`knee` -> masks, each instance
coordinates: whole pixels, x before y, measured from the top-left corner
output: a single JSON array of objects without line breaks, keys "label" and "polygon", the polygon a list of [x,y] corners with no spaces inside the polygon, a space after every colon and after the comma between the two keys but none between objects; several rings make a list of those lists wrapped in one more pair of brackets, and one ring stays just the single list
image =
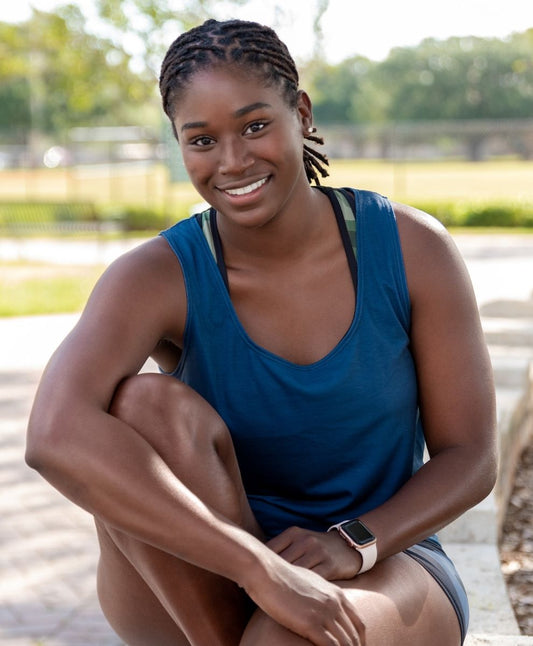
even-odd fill
[{"label": "knee", "polygon": [[110,414],[135,428],[162,423],[166,423],[174,427],[177,422],[186,422],[191,419],[196,408],[200,408],[204,400],[187,385],[172,377],[151,373],[144,373],[124,380],[118,387],[113,397],[109,410]]},{"label": "knee", "polygon": [[147,439],[154,440],[160,449],[168,446],[175,450],[182,439],[189,447],[199,448],[208,444],[220,450],[229,441],[229,431],[221,418],[205,399],[187,385],[173,377],[151,373],[144,373],[124,380],[116,390],[108,412],[127,424],[142,434]]}]

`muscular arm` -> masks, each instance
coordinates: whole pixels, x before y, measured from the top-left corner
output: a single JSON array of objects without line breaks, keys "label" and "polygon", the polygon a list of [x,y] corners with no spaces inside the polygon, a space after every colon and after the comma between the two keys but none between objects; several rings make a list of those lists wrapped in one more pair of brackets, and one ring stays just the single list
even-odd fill
[{"label": "muscular arm", "polygon": [[[212,542],[204,551],[204,566],[235,580],[242,565],[237,557],[245,558],[248,551],[237,548],[246,544],[257,549],[254,539],[229,523],[217,522],[217,516],[183,486],[148,442],[107,412],[116,388],[124,378],[135,375],[161,339],[169,339],[178,346],[184,329],[186,308],[183,281],[178,262],[163,239],[155,239],[119,260],[107,270],[92,294],[78,324],[54,354],[41,380],[29,421],[26,459],[28,463],[68,498],[114,527],[170,553],[195,561],[200,551],[198,537],[200,532]],[[208,558],[226,552],[227,558]]]},{"label": "muscular arm", "polygon": [[438,530],[488,495],[494,483],[496,474],[495,401],[491,367],[472,287],[464,264],[451,238],[440,225],[426,215],[404,206],[395,205],[412,307],[411,342],[418,376],[421,412],[430,459],[398,493],[386,503],[362,517],[377,535],[380,559],[399,551]]}]

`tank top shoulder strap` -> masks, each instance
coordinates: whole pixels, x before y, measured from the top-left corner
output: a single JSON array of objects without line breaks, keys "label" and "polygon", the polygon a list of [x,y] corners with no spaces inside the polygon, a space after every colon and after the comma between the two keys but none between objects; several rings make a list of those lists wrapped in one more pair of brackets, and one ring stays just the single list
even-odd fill
[{"label": "tank top shoulder strap", "polygon": [[216,210],[212,207],[195,216],[200,226],[223,279],[226,287],[229,292],[229,285],[226,267],[223,256],[222,246],[216,222]]},{"label": "tank top shoulder strap", "polygon": [[357,250],[356,227],[356,203],[353,190],[344,188],[338,189],[334,189],[327,187],[316,187],[320,190],[328,197],[333,208],[348,262],[354,286],[357,291]]}]

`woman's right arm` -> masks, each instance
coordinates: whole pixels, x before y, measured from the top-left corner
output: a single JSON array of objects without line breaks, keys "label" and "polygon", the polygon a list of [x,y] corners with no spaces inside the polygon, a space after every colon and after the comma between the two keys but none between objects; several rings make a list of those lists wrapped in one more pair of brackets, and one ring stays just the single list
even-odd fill
[{"label": "woman's right arm", "polygon": [[[162,238],[156,238],[119,259],[105,272],[92,293],[78,323],[53,355],[43,374],[34,402],[28,426],[26,461],[65,496],[105,523],[156,547],[211,569],[236,580],[240,569],[249,568],[250,549],[266,549],[250,535],[228,522],[224,523],[182,484],[155,450],[144,438],[108,412],[115,390],[124,379],[136,375],[161,339],[168,339],[181,347],[186,315],[185,289],[180,267],[173,253]],[[205,545],[197,539],[205,536]]]}]

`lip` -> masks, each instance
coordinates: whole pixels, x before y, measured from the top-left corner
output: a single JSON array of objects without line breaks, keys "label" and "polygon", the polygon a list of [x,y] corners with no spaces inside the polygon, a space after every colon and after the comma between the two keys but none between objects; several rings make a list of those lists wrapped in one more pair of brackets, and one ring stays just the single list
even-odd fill
[{"label": "lip", "polygon": [[218,190],[222,192],[226,196],[231,199],[241,199],[255,196],[270,180],[270,176],[268,175],[251,181],[249,180],[224,186],[217,186]]}]

